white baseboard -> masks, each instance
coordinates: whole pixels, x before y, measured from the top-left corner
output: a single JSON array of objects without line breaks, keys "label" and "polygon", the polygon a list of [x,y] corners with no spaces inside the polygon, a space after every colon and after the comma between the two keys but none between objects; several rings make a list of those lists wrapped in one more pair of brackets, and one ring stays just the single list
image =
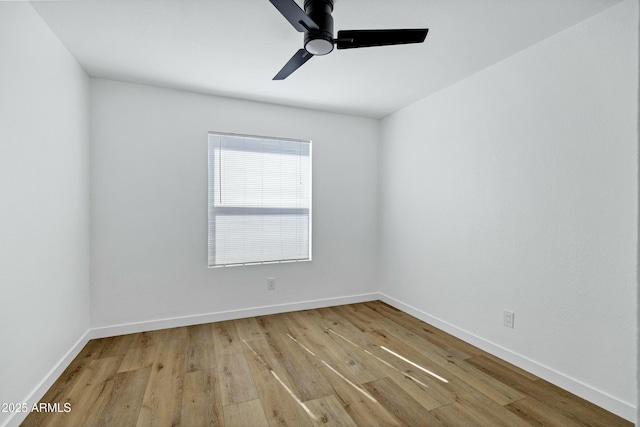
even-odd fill
[{"label": "white baseboard", "polygon": [[605,409],[631,422],[636,422],[636,408],[631,405],[579,381],[569,377],[557,371],[473,334],[389,296],[381,292],[378,297],[382,301],[454,336],[539,377]]},{"label": "white baseboard", "polygon": [[[36,387],[30,392],[26,398],[20,401],[26,403],[30,408],[40,400],[49,389],[76,357],[84,347],[90,339],[90,329],[83,334],[71,348],[53,367]],[[25,412],[18,412],[13,414],[4,422],[3,427],[17,427],[22,423],[29,413]]]},{"label": "white baseboard", "polygon": [[258,316],[318,308],[363,302],[378,300],[381,294],[377,293],[372,293],[333,298],[264,306],[241,309],[162,319],[94,328],[90,332],[90,338],[100,338],[147,331],[178,327]]}]

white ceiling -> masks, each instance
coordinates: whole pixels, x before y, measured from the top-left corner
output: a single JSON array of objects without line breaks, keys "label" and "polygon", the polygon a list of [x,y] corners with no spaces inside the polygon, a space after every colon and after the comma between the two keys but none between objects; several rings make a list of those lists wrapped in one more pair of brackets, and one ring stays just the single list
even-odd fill
[{"label": "white ceiling", "polygon": [[313,58],[285,81],[270,80],[302,45],[302,37],[278,12],[268,0],[96,0],[91,1],[36,1],[30,2],[89,75],[206,93],[379,118],[450,85],[616,4],[622,0],[336,0],[333,16],[336,29],[401,28],[430,28],[425,44],[342,50],[337,50],[326,56]]}]

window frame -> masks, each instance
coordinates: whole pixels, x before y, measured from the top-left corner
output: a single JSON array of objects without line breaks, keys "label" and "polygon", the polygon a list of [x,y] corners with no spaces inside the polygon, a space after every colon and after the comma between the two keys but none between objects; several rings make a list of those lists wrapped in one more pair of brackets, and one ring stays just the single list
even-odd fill
[{"label": "window frame", "polygon": [[[285,263],[306,262],[312,260],[312,181],[312,148],[314,143],[310,140],[243,134],[209,131],[207,140],[208,178],[207,190],[208,194],[208,212],[207,216],[208,224],[208,268],[218,268],[251,265],[276,264]],[[254,139],[266,141],[289,142],[303,144],[308,144],[308,208],[295,208],[244,206],[215,206],[215,190],[212,190],[212,183],[222,178],[212,178],[212,174],[220,173],[215,169],[216,165],[212,164],[214,156],[211,151],[211,136]],[[308,221],[307,227],[308,233],[308,247],[307,251],[308,257],[300,258],[227,263],[215,264],[215,249],[212,256],[212,241],[215,248],[215,219],[216,214],[237,215],[247,215],[247,211],[254,211],[256,216],[273,214],[277,213],[284,214],[299,214],[307,213]],[[246,150],[252,152],[258,151]]]}]

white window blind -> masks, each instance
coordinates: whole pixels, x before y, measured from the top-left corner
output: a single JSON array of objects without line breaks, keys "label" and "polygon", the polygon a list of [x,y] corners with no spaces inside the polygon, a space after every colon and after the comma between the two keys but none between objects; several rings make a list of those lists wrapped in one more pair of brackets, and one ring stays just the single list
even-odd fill
[{"label": "white window blind", "polygon": [[208,267],[311,260],[311,142],[216,133],[209,133],[208,146],[208,212]]}]

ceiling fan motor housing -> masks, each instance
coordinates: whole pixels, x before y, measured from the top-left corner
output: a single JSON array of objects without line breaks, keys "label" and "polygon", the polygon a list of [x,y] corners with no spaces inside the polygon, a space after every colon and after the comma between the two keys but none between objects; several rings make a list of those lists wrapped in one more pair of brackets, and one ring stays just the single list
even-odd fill
[{"label": "ceiling fan motor housing", "polygon": [[304,6],[305,12],[318,26],[318,30],[314,29],[305,33],[304,42],[304,47],[306,51],[314,55],[325,55],[331,52],[334,46],[333,31],[333,20],[332,16],[333,8],[333,0],[305,0]]}]

